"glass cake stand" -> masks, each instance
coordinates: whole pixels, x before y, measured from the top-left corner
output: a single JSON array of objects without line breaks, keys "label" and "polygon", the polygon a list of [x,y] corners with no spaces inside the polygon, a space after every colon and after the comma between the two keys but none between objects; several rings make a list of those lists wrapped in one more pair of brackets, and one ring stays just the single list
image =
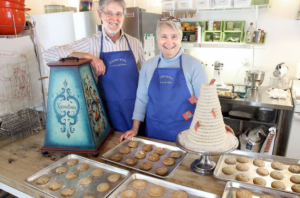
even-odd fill
[{"label": "glass cake stand", "polygon": [[210,156],[222,155],[223,154],[232,152],[234,150],[238,147],[239,143],[238,139],[232,134],[228,132],[226,141],[217,147],[202,146],[203,148],[200,146],[195,145],[194,143],[189,141],[187,138],[188,130],[184,130],[177,135],[175,141],[176,145],[183,150],[193,154],[200,155],[200,158],[195,160],[191,165],[190,167],[193,171],[202,175],[212,175],[215,167],[216,166],[216,162],[210,159]]}]

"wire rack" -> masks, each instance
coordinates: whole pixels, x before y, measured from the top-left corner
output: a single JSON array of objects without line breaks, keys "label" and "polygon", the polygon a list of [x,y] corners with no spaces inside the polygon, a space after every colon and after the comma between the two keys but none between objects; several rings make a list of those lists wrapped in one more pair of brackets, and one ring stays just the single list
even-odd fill
[{"label": "wire rack", "polygon": [[43,110],[43,104],[40,104],[40,105],[20,110],[14,113],[10,113],[6,114],[0,116],[0,147],[2,147],[8,144],[17,140],[23,139],[40,131],[45,128],[45,113]]},{"label": "wire rack", "polygon": [[[18,140],[23,139],[40,131],[45,128],[46,118],[45,114],[46,114],[45,102],[40,104],[29,108],[22,109],[16,112],[0,115],[0,148],[10,143]],[[16,27],[20,27],[15,25],[14,15],[13,20],[14,24],[13,26],[15,30],[15,35],[0,35],[0,38],[6,38],[10,39],[25,36],[30,36],[34,44],[34,49],[37,56],[39,72],[41,72],[40,69],[38,53],[35,38],[35,27],[27,20],[30,26],[23,26],[24,30],[20,34],[16,35]],[[10,26],[8,25],[0,25],[1,26]],[[43,89],[40,91],[43,92]],[[44,92],[43,95],[44,97]]]}]

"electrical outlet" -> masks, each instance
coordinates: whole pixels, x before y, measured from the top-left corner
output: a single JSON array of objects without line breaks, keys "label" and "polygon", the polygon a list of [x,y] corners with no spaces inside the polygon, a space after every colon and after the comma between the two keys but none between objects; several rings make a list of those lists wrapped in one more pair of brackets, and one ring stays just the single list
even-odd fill
[{"label": "electrical outlet", "polygon": [[245,66],[250,66],[249,60],[246,58],[242,61],[242,65]]}]

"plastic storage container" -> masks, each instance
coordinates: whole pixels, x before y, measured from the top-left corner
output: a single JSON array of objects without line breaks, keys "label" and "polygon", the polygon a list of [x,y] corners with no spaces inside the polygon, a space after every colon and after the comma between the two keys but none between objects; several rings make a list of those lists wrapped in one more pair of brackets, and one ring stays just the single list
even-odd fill
[{"label": "plastic storage container", "polygon": [[193,1],[191,0],[177,0],[177,9],[193,9]]},{"label": "plastic storage container", "polygon": [[234,0],[234,6],[250,6],[251,4],[251,0]]},{"label": "plastic storage container", "polygon": [[232,6],[232,0],[215,0],[215,5],[213,6],[218,7],[228,7]]},{"label": "plastic storage container", "polygon": [[208,8],[211,7],[211,0],[195,0],[195,8],[198,9]]},{"label": "plastic storage container", "polygon": [[[240,32],[244,32],[245,22],[246,21],[224,21],[223,24],[224,29],[223,30],[224,32],[229,31]],[[233,23],[233,25],[232,29],[231,29],[227,26],[231,23]]]},{"label": "plastic storage container", "polygon": [[162,1],[162,10],[174,10],[175,8],[175,1]]}]

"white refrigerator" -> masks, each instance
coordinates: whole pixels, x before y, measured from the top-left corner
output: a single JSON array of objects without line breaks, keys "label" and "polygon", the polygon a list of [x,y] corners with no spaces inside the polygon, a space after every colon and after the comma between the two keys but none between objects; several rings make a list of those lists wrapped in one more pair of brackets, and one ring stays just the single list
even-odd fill
[{"label": "white refrigerator", "polygon": [[287,144],[287,148],[286,151],[285,156],[289,158],[293,158],[300,159],[300,141],[299,143],[300,137],[300,80],[294,80],[293,83],[292,94],[294,106],[294,110],[292,118],[291,127]]},{"label": "white refrigerator", "polygon": [[75,41],[94,34],[98,31],[98,27],[101,23],[97,11],[89,11],[87,12],[65,12],[36,15],[31,15],[31,22],[35,24],[35,37],[37,45],[39,56],[39,60],[42,80],[44,96],[45,100],[45,104],[47,104],[47,100],[49,79],[50,72],[48,67],[43,59],[42,54],[44,51],[54,46],[59,46],[71,43]]}]

